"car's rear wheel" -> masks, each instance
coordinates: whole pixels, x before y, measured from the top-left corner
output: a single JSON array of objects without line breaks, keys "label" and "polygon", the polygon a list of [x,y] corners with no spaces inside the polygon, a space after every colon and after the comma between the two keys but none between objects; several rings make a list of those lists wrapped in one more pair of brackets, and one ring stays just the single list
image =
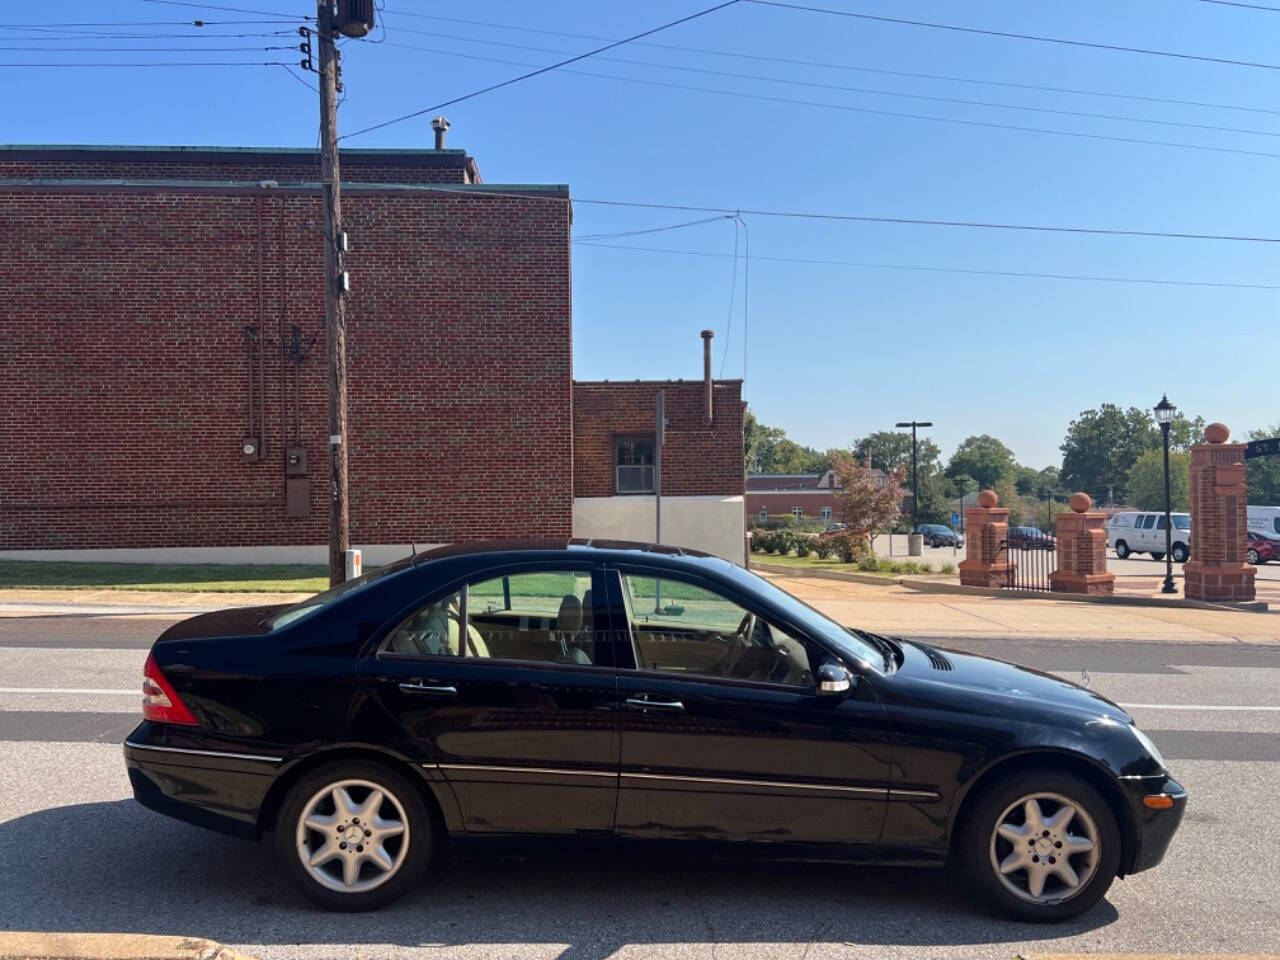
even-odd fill
[{"label": "car's rear wheel", "polygon": [[1260,560],[1257,550],[1253,548],[1249,548],[1247,551],[1246,556],[1248,563],[1255,566],[1259,564]]},{"label": "car's rear wheel", "polygon": [[1118,558],[1122,560],[1127,558],[1130,554],[1130,550],[1127,544],[1124,540],[1118,540],[1115,545],[1115,551]]},{"label": "car's rear wheel", "polygon": [[434,844],[432,821],[420,792],[402,774],[374,762],[335,762],[311,772],[292,787],[284,799],[275,828],[275,851],[289,880],[306,898],[327,909],[345,911],[370,910],[396,899],[421,879],[430,861]]},{"label": "car's rear wheel", "polygon": [[1104,896],[1116,874],[1120,855],[1120,834],[1114,816],[1104,798],[1087,781],[1068,773],[1039,768],[1005,777],[989,786],[977,799],[960,826],[957,854],[971,883],[987,902],[1010,916],[1031,921],[1059,921],[1084,913]]},{"label": "car's rear wheel", "polygon": [[1178,543],[1173,545],[1172,552],[1172,558],[1174,562],[1183,563],[1187,561],[1189,554],[1188,548],[1183,544]]}]

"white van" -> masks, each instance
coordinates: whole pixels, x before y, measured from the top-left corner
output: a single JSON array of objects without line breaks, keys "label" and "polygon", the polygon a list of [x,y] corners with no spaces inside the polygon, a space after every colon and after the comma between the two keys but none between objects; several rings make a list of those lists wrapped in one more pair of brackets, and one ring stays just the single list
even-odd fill
[{"label": "white van", "polygon": [[1273,534],[1280,533],[1280,507],[1274,506],[1260,506],[1248,505],[1247,510],[1247,529],[1259,532]]},{"label": "white van", "polygon": [[[1121,511],[1112,515],[1107,526],[1108,546],[1114,550],[1119,559],[1124,559],[1133,553],[1148,553],[1156,560],[1164,559],[1166,546],[1165,517],[1162,512]],[[1172,513],[1172,558],[1174,562],[1183,563],[1190,557],[1191,518],[1189,513]]]}]

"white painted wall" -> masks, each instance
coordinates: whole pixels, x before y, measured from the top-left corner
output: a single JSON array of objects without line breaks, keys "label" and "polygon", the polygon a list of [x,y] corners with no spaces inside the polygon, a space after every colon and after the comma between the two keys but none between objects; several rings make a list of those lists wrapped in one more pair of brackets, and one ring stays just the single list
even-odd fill
[{"label": "white painted wall", "polygon": [[[663,496],[662,501],[662,543],[690,547],[720,556],[738,564],[744,563],[744,498],[740,496]],[[651,496],[575,497],[573,509],[573,531],[575,537],[618,539],[652,542],[655,534],[655,498]]]}]

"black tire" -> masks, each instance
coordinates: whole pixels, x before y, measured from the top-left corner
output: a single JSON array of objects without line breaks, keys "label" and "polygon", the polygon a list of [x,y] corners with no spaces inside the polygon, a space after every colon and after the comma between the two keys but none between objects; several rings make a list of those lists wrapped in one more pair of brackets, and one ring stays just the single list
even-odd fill
[{"label": "black tire", "polygon": [[1154,560],[1159,561],[1164,559],[1165,554],[1162,552],[1152,552],[1150,555]]},{"label": "black tire", "polygon": [[1175,563],[1185,563],[1189,557],[1189,551],[1186,545],[1179,543],[1174,543],[1172,550],[1172,558]]},{"label": "black tire", "polygon": [[[351,912],[375,909],[400,897],[421,880],[431,861],[436,845],[433,821],[419,788],[404,775],[390,767],[371,761],[335,761],[310,772],[292,786],[284,799],[276,821],[273,843],[278,861],[291,884],[308,900],[328,910]],[[400,843],[390,837],[391,854],[398,864],[391,876],[370,889],[352,892],[331,889],[313,876],[311,869],[303,864],[298,848],[299,821],[311,800],[328,785],[353,780],[376,785],[390,798],[382,807],[384,813],[394,811],[387,803],[398,803],[407,828]],[[364,866],[360,877],[377,876],[376,867]],[[408,844],[402,859],[399,844]],[[313,833],[313,844],[320,838]],[[343,862],[335,859],[330,865]]]},{"label": "black tire", "polygon": [[[969,885],[984,902],[1010,917],[1037,922],[1057,922],[1081,915],[1104,897],[1117,873],[1121,849],[1121,836],[1112,811],[1098,791],[1086,781],[1070,773],[1039,767],[1006,775],[984,786],[966,810],[955,837],[954,855]],[[1071,854],[1068,862],[1079,873],[1085,870],[1092,855],[1093,870],[1073,893],[1054,874],[1046,881],[1041,894],[1047,899],[1035,903],[1026,889],[1019,895],[1006,886],[1026,887],[1026,876],[1018,877],[1021,870],[1015,870],[1004,879],[993,861],[1013,848],[1005,838],[992,838],[1005,813],[1029,795],[1051,795],[1067,798],[1092,821],[1097,840],[1093,853]],[[1078,836],[1084,821],[1073,819],[1069,824]],[[1039,801],[1042,810],[1055,801],[1046,798]]]},{"label": "black tire", "polygon": [[1260,560],[1257,550],[1253,548],[1249,548],[1246,554],[1246,558],[1248,563],[1255,566],[1259,565]]},{"label": "black tire", "polygon": [[1125,559],[1130,555],[1130,550],[1127,544],[1124,540],[1118,540],[1115,545],[1115,551],[1118,559]]}]

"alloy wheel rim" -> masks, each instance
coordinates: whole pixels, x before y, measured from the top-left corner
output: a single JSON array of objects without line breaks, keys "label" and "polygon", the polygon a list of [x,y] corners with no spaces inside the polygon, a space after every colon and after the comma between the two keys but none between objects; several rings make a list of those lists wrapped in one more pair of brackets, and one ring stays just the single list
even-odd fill
[{"label": "alloy wheel rim", "polygon": [[382,785],[363,779],[344,779],[321,788],[306,803],[296,825],[296,849],[301,862],[313,880],[327,888],[342,893],[361,893],[377,888],[391,879],[401,868],[409,850],[410,836],[408,819],[398,798]]},{"label": "alloy wheel rim", "polygon": [[1038,792],[1023,797],[1008,806],[996,821],[989,844],[991,865],[1002,885],[1021,900],[1038,905],[1056,904],[1072,899],[1088,886],[1097,870],[1101,845],[1096,823],[1079,803],[1061,794]]}]

